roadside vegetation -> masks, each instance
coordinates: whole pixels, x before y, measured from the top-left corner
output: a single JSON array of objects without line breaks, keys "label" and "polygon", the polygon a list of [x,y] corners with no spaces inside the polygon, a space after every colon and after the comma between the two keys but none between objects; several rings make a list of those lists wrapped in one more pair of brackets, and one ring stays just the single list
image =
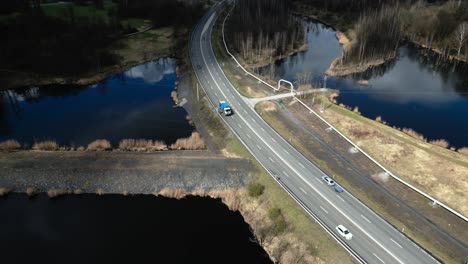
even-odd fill
[{"label": "roadside vegetation", "polygon": [[[60,146],[55,140],[50,140],[35,142],[30,149],[38,151],[114,151],[128,151],[147,152],[171,150],[204,150],[206,147],[204,140],[198,132],[193,132],[189,137],[176,140],[176,142],[170,145],[165,144],[163,141],[143,139],[124,139],[119,142],[118,147],[114,149],[111,143],[105,139],[99,139],[89,143],[87,146]],[[9,152],[28,149],[27,145],[22,146],[15,140],[10,139],[2,142],[0,142],[0,152]]]}]

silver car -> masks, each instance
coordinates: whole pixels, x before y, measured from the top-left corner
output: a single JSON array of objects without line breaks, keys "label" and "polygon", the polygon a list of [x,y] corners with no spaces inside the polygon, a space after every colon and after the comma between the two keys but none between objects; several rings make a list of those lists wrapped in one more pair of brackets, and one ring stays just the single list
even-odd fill
[{"label": "silver car", "polygon": [[328,186],[334,186],[335,184],[335,183],[332,179],[327,176],[322,176],[322,180],[326,182]]}]

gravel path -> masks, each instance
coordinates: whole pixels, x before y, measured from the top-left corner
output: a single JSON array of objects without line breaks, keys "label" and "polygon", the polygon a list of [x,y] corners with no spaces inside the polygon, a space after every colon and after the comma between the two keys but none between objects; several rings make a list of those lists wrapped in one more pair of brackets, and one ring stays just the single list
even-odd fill
[{"label": "gravel path", "polygon": [[179,188],[189,191],[200,189],[209,190],[220,190],[244,187],[249,178],[249,171],[253,171],[252,166],[247,160],[227,158],[204,151],[172,151],[152,153],[110,152],[47,152],[21,151],[13,153],[0,153],[0,187],[11,189],[23,193],[29,186],[39,191],[45,191],[52,189],[80,190],[93,193],[100,189],[105,193],[132,193],[147,194],[158,192],[164,188]]}]

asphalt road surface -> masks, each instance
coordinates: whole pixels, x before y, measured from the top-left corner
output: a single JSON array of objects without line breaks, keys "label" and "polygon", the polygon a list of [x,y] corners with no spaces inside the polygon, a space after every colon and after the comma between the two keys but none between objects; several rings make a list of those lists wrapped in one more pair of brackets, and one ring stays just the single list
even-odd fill
[{"label": "asphalt road surface", "polygon": [[[435,259],[347,192],[336,193],[332,187],[327,186],[321,178],[325,174],[272,129],[247,103],[227,79],[217,61],[211,45],[211,35],[213,25],[217,18],[216,12],[223,8],[220,4],[210,10],[201,20],[194,30],[191,41],[191,60],[200,83],[212,102],[216,105],[219,101],[224,100],[229,102],[234,112],[232,116],[222,117],[233,132],[247,147],[259,162],[276,178],[281,185],[288,190],[311,212],[321,220],[336,237],[364,261],[370,263],[438,263]],[[338,236],[335,227],[342,224],[354,235],[350,241]]]}]

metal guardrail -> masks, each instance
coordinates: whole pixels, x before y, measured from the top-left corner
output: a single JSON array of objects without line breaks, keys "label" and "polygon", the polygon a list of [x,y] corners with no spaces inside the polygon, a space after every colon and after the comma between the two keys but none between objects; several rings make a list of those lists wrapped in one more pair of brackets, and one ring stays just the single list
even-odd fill
[{"label": "metal guardrail", "polygon": [[[394,179],[421,195],[435,204],[440,206],[460,218],[466,222],[468,222],[468,218],[455,210],[427,194],[395,175],[387,169],[381,164],[360,148],[353,142],[339,131],[332,125],[324,119],[311,108],[293,94],[293,98],[299,102],[311,112],[315,115],[343,138],[349,143],[363,154],[372,161]],[[226,51],[237,64],[241,69],[249,75],[273,89],[276,90],[276,88],[246,70],[238,61],[235,57],[229,50],[226,43],[224,33],[224,26],[227,19],[234,6],[233,6],[224,19],[222,26],[222,33],[223,41]]]}]

